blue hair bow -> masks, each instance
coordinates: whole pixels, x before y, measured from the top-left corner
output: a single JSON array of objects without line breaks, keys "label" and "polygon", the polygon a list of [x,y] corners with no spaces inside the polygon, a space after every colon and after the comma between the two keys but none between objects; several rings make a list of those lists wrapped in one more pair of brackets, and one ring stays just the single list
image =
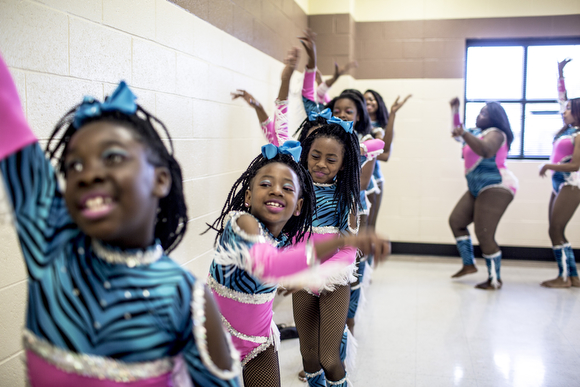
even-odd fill
[{"label": "blue hair bow", "polygon": [[300,159],[302,148],[299,142],[292,140],[288,140],[282,145],[278,147],[272,144],[267,144],[262,146],[261,150],[262,154],[265,158],[269,160],[273,158],[278,154],[287,154],[292,156],[294,160],[298,163]]},{"label": "blue hair bow", "polygon": [[104,111],[118,111],[128,115],[135,114],[138,105],[134,102],[137,98],[128,87],[125,81],[121,81],[113,93],[105,99],[102,103],[89,96],[85,96],[82,103],[78,108],[75,113],[73,122],[73,126],[78,129],[87,119],[100,116]]},{"label": "blue hair bow", "polygon": [[316,121],[318,117],[321,117],[327,120],[331,118],[332,118],[332,113],[330,109],[331,108],[327,108],[320,112],[321,113],[314,111],[309,111],[308,113],[308,117],[309,121]]},{"label": "blue hair bow", "polygon": [[352,133],[353,131],[353,122],[351,121],[344,121],[341,119],[334,116],[327,120],[327,123],[332,124],[337,124],[341,126],[347,133]]}]

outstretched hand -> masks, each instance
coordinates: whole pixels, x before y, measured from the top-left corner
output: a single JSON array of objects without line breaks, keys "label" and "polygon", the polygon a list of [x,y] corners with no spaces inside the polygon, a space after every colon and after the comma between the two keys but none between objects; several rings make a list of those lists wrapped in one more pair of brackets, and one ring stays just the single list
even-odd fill
[{"label": "outstretched hand", "polygon": [[297,65],[300,58],[300,49],[297,47],[292,47],[288,52],[286,57],[284,61],[285,67],[282,72],[281,76],[282,80],[288,80],[296,68]]},{"label": "outstretched hand", "polygon": [[548,170],[547,165],[548,164],[544,164],[546,163],[542,164],[539,171],[539,175],[542,177],[546,177],[546,174]]},{"label": "outstretched hand", "polygon": [[307,68],[312,69],[316,67],[316,47],[315,43],[316,33],[309,29],[304,30],[304,36],[298,37],[306,52],[309,58],[308,65],[307,63]]},{"label": "outstretched hand", "polygon": [[566,65],[572,60],[571,58],[567,58],[563,60],[559,62],[558,61],[558,65],[559,77],[562,78],[563,76],[563,70]]},{"label": "outstretched hand", "polygon": [[348,72],[350,69],[357,68],[358,66],[358,62],[356,61],[352,61],[348,63],[343,67],[341,68],[335,61],[335,69],[334,76],[336,79]]},{"label": "outstretched hand", "polygon": [[400,96],[398,96],[391,107],[391,109],[390,114],[394,114],[402,107],[403,107],[406,102],[412,95],[413,94],[410,94],[403,99],[403,100],[399,102],[399,100]]},{"label": "outstretched hand", "polygon": [[252,95],[244,90],[240,89],[239,89],[235,92],[230,93],[232,97],[232,101],[238,98],[243,98],[249,105],[255,109],[261,108],[261,106],[260,102],[255,99]]},{"label": "outstretched hand", "polygon": [[460,101],[458,97],[454,97],[450,102],[449,101],[451,108],[454,112],[459,111],[460,103]]},{"label": "outstretched hand", "polygon": [[373,231],[369,229],[364,230],[360,230],[356,236],[350,236],[346,243],[351,246],[359,249],[366,255],[373,254],[378,261],[382,261],[391,253],[391,245],[389,240],[379,236]]}]

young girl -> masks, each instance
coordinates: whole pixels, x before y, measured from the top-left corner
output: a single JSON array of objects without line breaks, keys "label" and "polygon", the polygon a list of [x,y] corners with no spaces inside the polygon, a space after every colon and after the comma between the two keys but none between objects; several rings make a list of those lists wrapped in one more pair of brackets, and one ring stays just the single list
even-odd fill
[{"label": "young girl", "polygon": [[473,222],[475,230],[488,270],[488,279],[484,282],[476,285],[476,288],[487,290],[501,289],[502,283],[500,276],[501,250],[495,239],[495,232],[500,219],[512,200],[518,187],[518,180],[507,168],[505,164],[513,136],[507,116],[502,106],[496,102],[487,103],[481,110],[476,120],[476,128],[465,130],[459,119],[459,101],[456,97],[450,102],[454,118],[452,136],[463,138],[463,154],[468,190],[461,198],[450,215],[449,224],[457,242],[457,246],[463,261],[463,268],[451,277],[455,278],[476,272],[472,243],[467,226]]},{"label": "young girl", "polygon": [[[240,352],[245,386],[280,386],[278,357],[276,353],[277,331],[272,319],[272,304],[278,281],[293,287],[320,287],[327,278],[337,272],[343,272],[344,263],[320,265],[339,248],[349,245],[368,251],[374,247],[380,256],[387,252],[388,244],[371,234],[355,237],[335,238],[330,240],[301,242],[311,228],[314,211],[314,192],[310,176],[298,162],[302,149],[297,141],[288,141],[280,147],[269,144],[262,147],[262,154],[254,159],[245,173],[234,183],[221,214],[211,227],[218,231],[217,237],[218,247],[211,267],[208,282],[220,307],[223,321],[233,337],[234,344]],[[291,244],[295,245],[292,249],[278,250]]]},{"label": "young girl", "polygon": [[580,203],[580,177],[578,173],[580,166],[580,143],[577,139],[580,128],[580,98],[567,100],[563,71],[564,67],[571,60],[567,59],[559,63],[559,79],[558,86],[560,103],[564,106],[563,113],[564,126],[556,135],[553,142],[553,151],[550,159],[550,163],[544,164],[540,170],[540,176],[545,177],[547,171],[551,169],[553,190],[549,205],[549,233],[553,247],[553,252],[559,268],[558,278],[540,283],[544,287],[557,288],[580,287],[580,283],[573,250],[564,233],[567,225]]},{"label": "young girl", "polygon": [[396,113],[412,95],[409,95],[400,102],[398,96],[392,106],[390,117],[382,97],[378,92],[368,89],[364,94],[368,113],[373,128],[371,132],[374,137],[384,140],[384,149],[383,153],[377,156],[373,173],[369,186],[367,188],[367,197],[370,203],[370,209],[367,223],[369,227],[375,228],[378,215],[382,199],[384,182],[384,178],[382,174],[379,161],[387,162],[390,156],[391,146],[394,135],[394,124]]},{"label": "young girl", "polygon": [[[188,386],[195,385],[238,386],[239,363],[220,324],[219,314],[213,300],[202,283],[165,255],[176,247],[185,232],[187,220],[180,167],[165,147],[152,124],[162,124],[134,102],[135,97],[123,81],[103,104],[88,97],[60,120],[48,143],[45,157],[24,118],[15,87],[4,62],[0,57],[0,168],[15,215],[18,235],[29,274],[26,324],[23,337],[30,386]],[[66,182],[65,193],[60,191],[50,160],[55,162]]]},{"label": "young girl", "polygon": [[[359,193],[359,167],[357,139],[352,129],[352,122],[339,121],[320,126],[304,140],[304,152],[301,162],[307,168],[314,181],[317,204],[317,212],[313,222],[313,239],[319,238],[329,234],[356,234]],[[332,261],[346,263],[345,270],[331,278],[318,289],[298,291],[293,295],[294,317],[299,337],[304,369],[307,381],[312,386],[324,385],[324,379],[328,385],[346,386],[346,373],[342,362],[341,349],[350,298],[350,282],[354,280],[353,274],[356,251],[352,249],[345,249],[333,256]]]}]

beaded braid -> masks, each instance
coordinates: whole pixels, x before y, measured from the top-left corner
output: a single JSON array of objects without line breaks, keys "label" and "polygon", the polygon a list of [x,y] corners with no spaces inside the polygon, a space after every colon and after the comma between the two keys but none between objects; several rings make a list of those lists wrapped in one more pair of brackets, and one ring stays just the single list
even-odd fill
[{"label": "beaded braid", "polygon": [[300,164],[294,161],[291,155],[283,154],[277,154],[273,159],[267,159],[261,154],[252,161],[247,169],[234,184],[229,193],[220,215],[211,225],[207,223],[208,227],[202,234],[204,234],[211,229],[217,231],[215,242],[217,245],[220,235],[224,232],[225,226],[224,221],[227,215],[231,211],[243,211],[249,213],[249,209],[244,205],[245,193],[247,190],[251,189],[252,181],[260,169],[269,164],[274,162],[278,162],[287,165],[295,172],[299,179],[301,197],[304,201],[299,216],[292,216],[284,226],[281,232],[288,236],[288,240],[292,241],[295,237],[297,242],[303,240],[306,234],[312,232],[312,221],[315,210],[316,198],[311,177],[307,170]]},{"label": "beaded braid", "polygon": [[[117,111],[104,112],[98,116],[89,118],[83,122],[83,126],[89,123],[101,121],[118,123],[133,131],[137,139],[149,149],[148,160],[154,167],[166,167],[171,172],[172,184],[168,195],[160,199],[154,232],[155,238],[159,239],[164,250],[168,253],[175,249],[184,236],[187,226],[187,209],[183,192],[181,168],[173,155],[174,151],[170,135],[164,124],[137,104],[137,112],[131,116]],[[72,137],[80,128],[75,128],[73,124],[74,115],[80,104],[70,110],[61,118],[50,136],[45,151],[48,158],[56,163],[60,173],[66,177],[65,167],[64,163],[69,143]],[[169,151],[156,130],[154,124],[160,125],[167,136],[170,147]]]},{"label": "beaded braid", "polygon": [[325,124],[318,128],[302,142],[303,151],[301,157],[301,164],[308,169],[308,158],[313,142],[318,138],[332,138],[337,140],[343,147],[344,151],[342,167],[337,174],[336,179],[336,190],[334,194],[334,200],[339,203],[340,209],[349,212],[353,209],[360,208],[360,166],[359,162],[360,154],[360,148],[358,138],[354,132],[348,133],[339,124]]},{"label": "beaded braid", "polygon": [[326,106],[334,112],[334,105],[338,100],[346,98],[351,100],[355,105],[357,109],[357,116],[358,120],[354,124],[354,129],[359,135],[363,136],[367,135],[371,133],[371,122],[368,113],[366,109],[366,103],[360,92],[355,93],[351,91],[344,91],[341,95],[332,99]]},{"label": "beaded braid", "polygon": [[380,127],[384,129],[388,122],[389,117],[389,113],[387,108],[381,95],[377,92],[371,89],[369,89],[364,92],[366,93],[371,93],[376,101],[378,106],[376,114],[377,120]]}]

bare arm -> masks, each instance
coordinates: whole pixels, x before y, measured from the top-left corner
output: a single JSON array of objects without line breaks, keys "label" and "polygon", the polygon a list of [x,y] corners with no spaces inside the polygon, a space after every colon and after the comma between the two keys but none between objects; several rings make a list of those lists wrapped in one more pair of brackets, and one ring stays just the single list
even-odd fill
[{"label": "bare arm", "polygon": [[209,355],[216,366],[222,370],[232,370],[232,359],[229,348],[223,328],[219,311],[214,299],[206,287],[204,287],[205,309],[205,317],[206,319],[204,325],[207,332],[207,343]]},{"label": "bare arm", "polygon": [[335,61],[335,70],[333,76],[325,81],[326,84],[329,89],[338,79],[339,78],[350,70],[350,69],[358,67],[358,63],[356,61],[352,61],[348,63],[343,67],[341,68]]},{"label": "bare arm", "polygon": [[360,174],[360,184],[361,190],[366,190],[369,184],[374,171],[375,165],[375,161],[371,160],[365,163],[361,169]]},{"label": "bare arm", "polygon": [[550,170],[562,172],[574,172],[580,170],[580,140],[577,136],[574,140],[574,149],[573,153],[572,158],[569,163],[555,164],[550,164],[548,163],[543,165],[539,172],[540,176],[545,177],[547,170]]},{"label": "bare arm", "polygon": [[267,121],[269,117],[260,102],[255,99],[251,94],[244,90],[238,89],[235,93],[231,93],[232,99],[233,100],[240,98],[244,99],[248,103],[250,107],[254,108],[256,112],[259,119],[260,123]]},{"label": "bare arm", "polygon": [[316,47],[315,42],[316,34],[309,29],[304,30],[304,36],[298,38],[303,46],[308,56],[308,60],[306,68],[312,70],[316,68]]},{"label": "bare arm", "polygon": [[296,47],[294,47],[289,50],[286,58],[284,62],[286,65],[282,71],[281,80],[281,85],[279,90],[278,99],[280,101],[284,101],[288,99],[290,84],[291,77],[296,68],[298,62],[300,57],[300,50]]},{"label": "bare arm", "polygon": [[385,133],[383,137],[384,144],[383,153],[378,156],[377,159],[383,161],[388,161],[390,154],[391,147],[394,135],[394,124],[396,116],[397,111],[401,108],[412,95],[410,93],[406,98],[399,102],[399,95],[391,107],[389,118],[387,125],[385,129]]},{"label": "bare arm", "polygon": [[478,155],[484,158],[488,158],[495,155],[501,146],[504,140],[504,135],[500,132],[495,130],[488,133],[481,139],[462,129],[462,127],[457,127],[452,134],[454,136],[461,136],[467,145]]}]

